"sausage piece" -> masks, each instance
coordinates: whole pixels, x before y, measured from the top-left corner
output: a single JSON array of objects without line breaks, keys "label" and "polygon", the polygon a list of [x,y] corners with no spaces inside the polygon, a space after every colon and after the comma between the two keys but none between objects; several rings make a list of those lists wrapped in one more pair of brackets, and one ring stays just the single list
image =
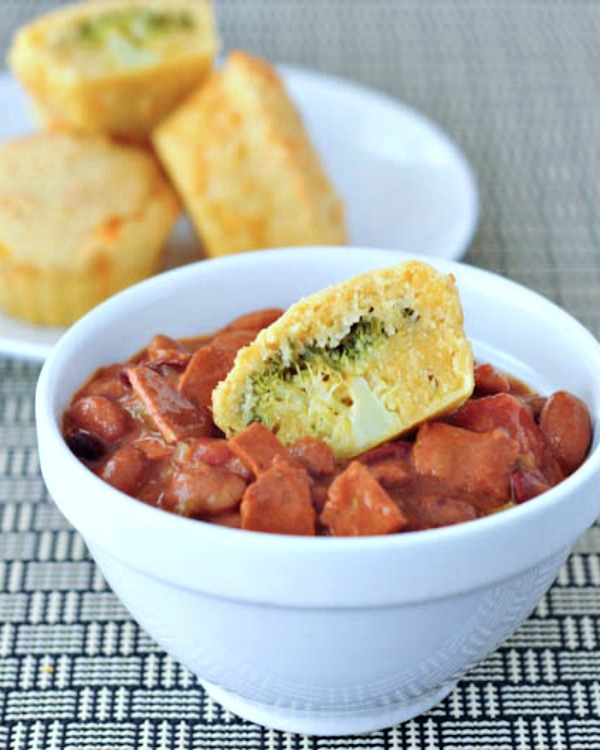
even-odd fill
[{"label": "sausage piece", "polygon": [[184,396],[197,405],[210,410],[212,406],[212,393],[214,389],[227,375],[233,366],[237,353],[241,347],[245,346],[253,340],[254,334],[247,331],[231,331],[215,337],[210,344],[204,346],[196,351],[181,378],[179,384],[179,390]]},{"label": "sausage piece", "polygon": [[316,515],[312,505],[310,489],[311,482],[305,470],[296,468],[285,462],[277,462],[246,489],[240,506],[242,529],[275,533],[311,536],[315,534]]},{"label": "sausage piece", "polygon": [[518,443],[521,464],[527,468],[540,468],[551,484],[555,484],[563,479],[563,474],[542,432],[536,423],[531,411],[519,399],[512,395],[502,393],[469,401],[456,412],[451,419],[451,424],[473,431],[481,433],[500,428]]},{"label": "sausage piece", "polygon": [[540,416],[540,428],[548,440],[555,455],[562,469],[568,474],[576,470],[583,462],[589,450],[592,435],[590,414],[585,403],[569,392],[563,391],[558,391],[548,398],[542,409]]},{"label": "sausage piece", "polygon": [[207,411],[197,407],[177,391],[169,385],[165,378],[148,367],[143,365],[128,367],[127,372],[133,389],[145,408],[150,418],[167,443],[174,443],[178,440],[190,436],[205,436],[212,434],[212,421]]},{"label": "sausage piece", "polygon": [[311,436],[306,436],[298,439],[295,443],[290,446],[289,450],[292,455],[297,458],[312,476],[319,477],[323,477],[332,476],[335,472],[335,457],[331,448],[323,441]]},{"label": "sausage piece", "polygon": [[273,466],[275,459],[300,467],[298,463],[290,453],[267,427],[259,423],[254,423],[240,433],[229,440],[229,447],[232,452],[239,457],[255,476],[258,477]]},{"label": "sausage piece", "polygon": [[519,444],[502,430],[498,429],[483,433],[474,432],[442,423],[425,423],[419,428],[413,454],[414,465],[417,473],[440,480],[451,490],[461,490],[486,495],[496,499],[506,501],[510,499],[510,478],[519,454]]},{"label": "sausage piece", "polygon": [[401,531],[407,524],[407,519],[400,509],[372,475],[368,467],[358,461],[354,461],[332,482],[328,492],[328,498],[320,518],[322,524],[327,527],[333,536],[361,536],[387,534]]}]

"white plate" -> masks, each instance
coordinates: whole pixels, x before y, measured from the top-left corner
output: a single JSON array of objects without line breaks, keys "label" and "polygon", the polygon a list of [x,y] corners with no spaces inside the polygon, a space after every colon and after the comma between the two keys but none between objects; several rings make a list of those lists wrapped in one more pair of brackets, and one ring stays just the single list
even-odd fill
[{"label": "white plate", "polygon": [[[322,157],[327,171],[341,193],[346,209],[350,243],[354,245],[396,249],[440,258],[457,259],[464,253],[474,233],[478,216],[478,195],[474,179],[465,157],[445,133],[415,111],[375,91],[323,74],[281,66],[281,71],[289,91],[301,111],[315,145]],[[0,352],[43,362],[62,330],[27,325],[0,314]],[[26,96],[7,72],[0,75],[0,141],[35,130]],[[183,260],[190,260],[190,228],[184,223],[179,225],[174,241],[175,250],[184,248]]]}]

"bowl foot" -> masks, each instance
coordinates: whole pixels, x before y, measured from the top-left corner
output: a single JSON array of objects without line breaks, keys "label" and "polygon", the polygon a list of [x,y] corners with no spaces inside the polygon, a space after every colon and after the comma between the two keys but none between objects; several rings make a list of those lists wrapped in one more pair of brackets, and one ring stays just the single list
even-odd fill
[{"label": "bowl foot", "polygon": [[349,712],[337,711],[315,711],[285,708],[274,705],[264,704],[243,698],[209,682],[201,680],[201,684],[209,695],[226,709],[242,718],[269,728],[290,732],[321,736],[340,736],[367,733],[383,729],[408,720],[428,710],[442,700],[454,689],[456,682],[447,683],[436,690],[422,695],[413,700],[380,708]]}]

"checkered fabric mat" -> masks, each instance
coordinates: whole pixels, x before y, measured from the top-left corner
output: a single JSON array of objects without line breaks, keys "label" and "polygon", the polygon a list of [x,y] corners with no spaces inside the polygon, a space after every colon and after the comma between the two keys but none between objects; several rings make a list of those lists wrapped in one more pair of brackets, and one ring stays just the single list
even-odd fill
[{"label": "checkered fabric mat", "polygon": [[[47,496],[37,463],[33,402],[38,366],[0,357],[0,750],[104,750],[297,749],[526,750],[598,750],[600,746],[600,529],[594,527],[580,541],[549,593],[526,623],[491,657],[471,671],[446,700],[423,716],[381,733],[337,740],[288,735],[243,722],[208,699],[193,676],[158,647],[128,615],[102,579],[79,537],[68,525]],[[580,1],[458,0],[224,0],[216,3],[227,48],[242,47],[274,59],[342,75],[386,91],[417,108],[446,128],[469,156],[479,180],[483,208],[479,232],[467,256],[469,262],[501,272],[555,299],[597,334],[600,330],[600,148],[600,3]],[[53,4],[34,0],[0,0],[0,52],[5,52],[15,26]]]}]

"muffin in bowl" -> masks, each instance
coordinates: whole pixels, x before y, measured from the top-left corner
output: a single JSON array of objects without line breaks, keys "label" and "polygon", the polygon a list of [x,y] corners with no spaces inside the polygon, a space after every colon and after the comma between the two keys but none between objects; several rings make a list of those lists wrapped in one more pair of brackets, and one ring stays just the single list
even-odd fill
[{"label": "muffin in bowl", "polygon": [[[42,470],[49,489],[62,511],[82,534],[107,579],[138,621],[162,646],[194,671],[214,698],[242,716],[281,729],[319,734],[349,734],[382,728],[425,711],[449,692],[461,674],[491,651],[526,618],[550,584],[578,535],[593,522],[599,511],[600,452],[596,435],[586,462],[557,487],[522,505],[488,517],[446,528],[363,538],[304,538],[225,528],[165,513],[126,496],[100,480],[74,457],[61,435],[61,418],[75,391],[102,365],[128,358],[158,332],[181,338],[215,330],[236,316],[261,306],[286,307],[298,298],[364,271],[392,266],[407,255],[371,249],[300,248],[245,254],[188,266],[129,289],[91,312],[67,333],[47,360],[38,387],[36,410]],[[542,394],[566,387],[587,404],[596,426],[600,409],[600,345],[575,320],[545,299],[505,279],[465,265],[433,261],[438,270],[455,275],[475,356],[525,381]],[[556,333],[550,345],[544,332],[550,328]]]}]

